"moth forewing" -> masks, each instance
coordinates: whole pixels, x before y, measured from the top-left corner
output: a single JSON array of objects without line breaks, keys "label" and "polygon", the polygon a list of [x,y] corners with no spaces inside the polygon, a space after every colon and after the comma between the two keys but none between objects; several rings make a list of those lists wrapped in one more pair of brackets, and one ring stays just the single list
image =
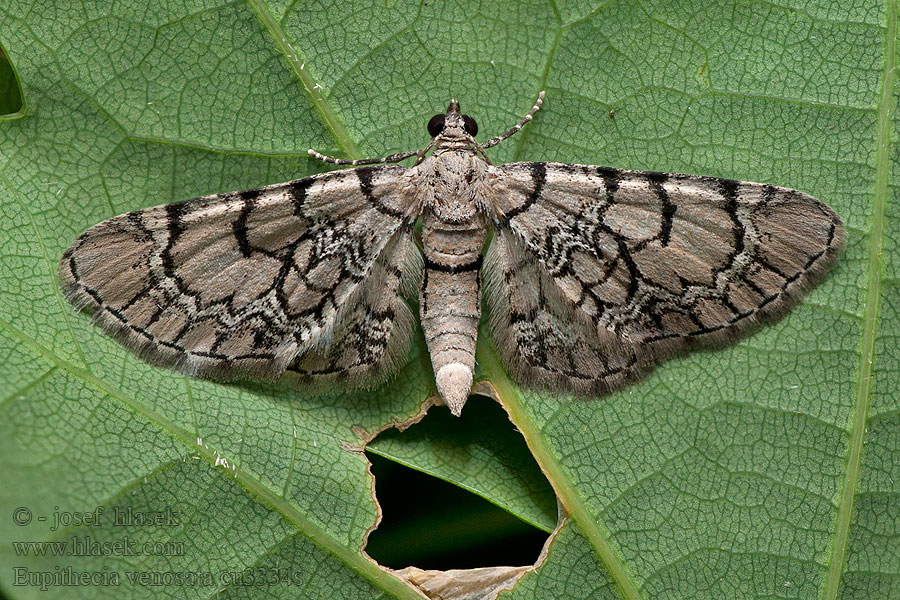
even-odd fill
[{"label": "moth forewing", "polygon": [[[363,290],[386,248],[397,248],[397,237],[411,235],[407,220],[384,210],[385,203],[401,205],[390,179],[370,177],[366,194],[362,190],[357,172],[339,171],[263,188],[199,198],[121,215],[88,230],[66,251],[60,264],[60,279],[69,299],[94,311],[95,318],[125,346],[153,364],[170,366],[188,374],[223,379],[247,377],[269,379],[277,377],[299,356],[328,337],[341,309],[352,310],[344,304],[366,296]],[[333,219],[313,196],[318,188],[340,197],[339,216]],[[381,365],[381,345],[366,355],[372,366]]]},{"label": "moth forewing", "polygon": [[[471,389],[482,292],[487,297],[491,333],[506,369],[520,383],[599,396],[646,375],[658,362],[696,347],[720,347],[786,312],[833,267],[846,238],[842,221],[826,204],[796,190],[744,181],[566,163],[524,162],[493,166],[484,151],[519,131],[540,108],[544,92],[520,123],[481,145],[474,139],[479,127],[454,101],[427,124],[432,141],[422,150],[363,160],[334,159],[309,150],[317,159],[356,167],[250,190],[208,196],[113,217],[82,234],[62,256],[59,279],[70,301],[94,312],[94,319],[128,348],[149,362],[212,378],[274,378],[287,370],[305,384],[339,381],[349,387],[377,384],[396,372],[407,357],[415,320],[402,297],[418,293],[420,318],[435,374],[437,392],[458,416]],[[412,239],[412,224],[422,219],[422,253]],[[492,225],[495,230],[485,261],[480,251]],[[373,165],[416,157],[414,166]]]},{"label": "moth forewing", "polygon": [[[776,318],[791,308],[834,265],[845,238],[842,220],[822,202],[797,191],[764,184],[688,175],[619,170],[588,165],[516,163],[499,166],[509,175],[504,195],[512,198],[498,226],[515,234],[507,238],[533,257],[571,305],[590,315],[596,327],[613,333],[640,350],[631,368],[641,376],[664,358],[698,347],[721,347],[751,330],[766,318]],[[540,348],[547,346],[536,329],[515,329],[516,344]],[[529,364],[537,371],[529,376],[526,366],[519,367],[523,380],[541,381],[546,365],[538,358]],[[495,329],[498,339],[512,335]],[[580,372],[575,379],[591,377],[589,372]]]}]

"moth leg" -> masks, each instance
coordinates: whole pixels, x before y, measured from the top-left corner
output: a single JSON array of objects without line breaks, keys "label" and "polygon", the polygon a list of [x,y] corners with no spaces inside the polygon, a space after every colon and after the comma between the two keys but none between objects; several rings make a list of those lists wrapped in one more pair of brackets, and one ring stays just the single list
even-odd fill
[{"label": "moth leg", "polygon": [[472,136],[468,136],[469,138],[469,142],[473,145],[476,152],[480,154],[488,165],[492,165],[493,163],[485,152],[482,145]]},{"label": "moth leg", "polygon": [[419,156],[420,158],[424,151],[413,151],[393,154],[382,158],[374,159],[361,159],[353,160],[343,159],[326,156],[312,149],[308,149],[308,155],[327,163],[342,165],[354,165],[352,166],[386,163],[395,163],[404,160],[413,156]]},{"label": "moth leg", "polygon": [[437,142],[437,138],[433,138],[431,142],[424,148],[416,152],[417,156],[417,160],[415,162],[413,166],[420,164],[424,158],[426,154]]},{"label": "moth leg", "polygon": [[488,148],[498,144],[516,133],[523,128],[525,124],[532,120],[533,116],[541,107],[546,92],[542,90],[539,94],[535,104],[527,115],[517,124],[501,135],[490,139],[481,145],[481,148]]}]

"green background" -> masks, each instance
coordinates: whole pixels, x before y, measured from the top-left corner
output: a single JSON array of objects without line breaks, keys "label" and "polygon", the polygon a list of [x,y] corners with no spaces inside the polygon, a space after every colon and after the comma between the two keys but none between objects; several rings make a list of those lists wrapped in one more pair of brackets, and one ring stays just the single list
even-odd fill
[{"label": "green background", "polygon": [[[727,350],[669,362],[640,384],[593,403],[520,391],[506,379],[483,335],[478,361],[571,516],[553,540],[544,562],[504,598],[897,598],[900,587],[900,285],[897,124],[898,2],[803,1],[403,2],[210,1],[139,2],[6,0],[0,7],[0,40],[22,84],[23,109],[0,121],[0,586],[14,598],[131,596],[361,598],[418,596],[361,554],[365,535],[378,519],[362,442],[388,424],[416,416],[434,385],[420,343],[399,376],[385,389],[316,399],[283,385],[224,385],[186,379],[142,364],[72,311],[55,286],[57,258],[80,231],[115,214],[180,199],[292,179],[323,169],[306,158],[307,147],[358,158],[423,147],[427,119],[457,96],[486,139],[513,124],[546,88],[546,106],[526,130],[490,152],[494,161],[554,160],[731,177],[794,187],[819,197],[844,217],[848,247],[834,273],[785,319]],[[95,541],[187,542],[183,556],[16,557],[11,541],[64,540],[89,534]],[[13,509],[26,506],[34,516],[97,508],[178,511],[177,525],[48,529],[47,523],[14,524]],[[13,584],[13,567],[121,574],[121,586],[52,587],[47,593]],[[483,452],[481,470],[461,463],[434,438],[408,450],[422,469],[471,486],[467,472],[503,471]],[[521,516],[536,502],[526,491],[493,480],[478,492]],[[126,573],[212,573],[217,581],[195,585],[131,585]],[[223,585],[221,575],[249,568],[289,571],[295,577],[278,585]]]}]

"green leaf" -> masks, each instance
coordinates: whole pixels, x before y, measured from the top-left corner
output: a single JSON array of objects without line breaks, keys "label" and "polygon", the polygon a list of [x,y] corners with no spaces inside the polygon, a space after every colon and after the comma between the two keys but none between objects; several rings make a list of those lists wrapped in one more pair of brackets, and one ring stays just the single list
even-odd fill
[{"label": "green leaf", "polygon": [[[420,341],[403,373],[383,390],[317,399],[280,385],[224,385],[186,379],[142,364],[72,311],[55,286],[56,261],[78,232],[114,214],[198,195],[262,185],[314,173],[306,148],[358,157],[423,147],[427,119],[456,96],[487,137],[508,127],[528,109],[541,88],[549,91],[545,107],[527,129],[491,153],[494,160],[559,160],[767,181],[807,191],[831,205],[848,224],[848,248],[835,272],[785,319],[725,351],[700,353],[661,366],[648,380],[603,400],[587,402],[522,391],[508,381],[484,335],[478,361],[571,517],[553,539],[541,568],[526,576],[507,597],[891,598],[900,583],[900,343],[900,254],[898,247],[897,2],[697,2],[501,3],[228,2],[195,0],[179,3],[8,1],[0,7],[0,38],[22,84],[24,111],[0,121],[0,450],[5,482],[0,494],[0,549],[3,591],[15,598],[40,596],[40,578],[16,586],[18,576],[72,570],[121,580],[48,586],[54,596],[222,595],[351,598],[418,596],[362,555],[363,539],[378,518],[365,458],[353,449],[385,425],[413,418],[431,390],[430,366]],[[70,541],[73,535],[99,542],[183,543],[181,555],[18,557],[13,541]],[[110,519],[115,510],[176,512],[174,523],[118,526]],[[54,512],[92,511],[104,506],[100,526],[50,528]],[[484,494],[518,515],[526,510],[521,496],[488,485]],[[470,477],[451,460],[442,476],[471,486]],[[18,526],[13,516],[19,506],[30,510],[34,520]],[[127,573],[159,578],[157,582],[130,582]],[[285,575],[275,586],[258,577]]]},{"label": "green leaf", "polygon": [[504,412],[489,400],[473,397],[467,403],[465,413],[460,417],[455,417],[447,410],[435,410],[435,414],[404,431],[390,430],[378,436],[367,448],[371,452],[418,470],[452,482],[508,510],[526,522],[550,534],[557,524],[557,502],[552,490],[528,451],[520,434],[511,427]]}]

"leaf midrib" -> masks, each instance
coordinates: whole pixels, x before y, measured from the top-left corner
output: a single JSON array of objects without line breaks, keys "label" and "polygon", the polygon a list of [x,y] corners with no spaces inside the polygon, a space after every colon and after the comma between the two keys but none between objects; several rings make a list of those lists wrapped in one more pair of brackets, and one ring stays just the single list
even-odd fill
[{"label": "leaf midrib", "polygon": [[625,600],[639,600],[641,596],[633,577],[610,534],[602,522],[593,518],[586,503],[558,459],[550,450],[534,421],[527,416],[519,391],[506,375],[486,337],[482,335],[478,339],[477,355],[484,371],[509,414],[510,419],[523,436],[529,448],[563,505],[590,543],[601,563],[605,566],[609,577]]},{"label": "leaf midrib", "polygon": [[826,600],[835,600],[839,592],[845,564],[854,504],[859,479],[868,409],[871,400],[873,371],[882,282],[882,258],[885,213],[891,167],[891,136],[897,63],[898,0],[887,0],[886,5],[885,54],[881,93],[877,115],[876,146],[876,169],[872,215],[868,249],[868,280],[855,403],[851,424],[851,434],[847,455],[847,469],[835,524],[835,531],[828,568],[823,587],[822,597]]}]

